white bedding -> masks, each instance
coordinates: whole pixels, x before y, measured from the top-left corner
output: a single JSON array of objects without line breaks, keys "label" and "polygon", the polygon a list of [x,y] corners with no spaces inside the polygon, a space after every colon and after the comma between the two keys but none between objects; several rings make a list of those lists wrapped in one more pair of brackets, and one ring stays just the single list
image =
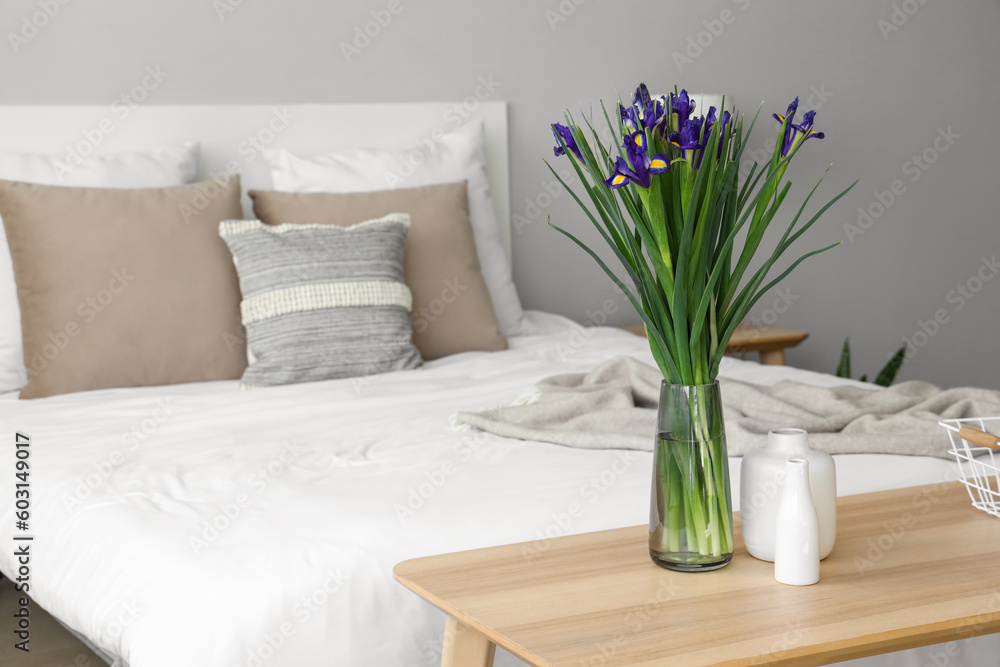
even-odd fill
[{"label": "white bedding", "polygon": [[[647,519],[651,454],[617,451],[588,451],[450,429],[451,413],[508,403],[539,379],[556,373],[585,371],[614,355],[627,354],[651,362],[645,340],[608,327],[582,330],[555,316],[530,313],[541,334],[512,339],[509,352],[460,354],[433,362],[422,369],[365,378],[244,391],[229,382],[99,391],[19,402],[12,393],[0,396],[0,437],[12,444],[15,429],[30,434],[33,495],[31,595],[38,604],[130,667],[281,667],[322,665],[422,667],[439,664],[444,615],[392,580],[393,564],[416,556],[645,523]],[[837,457],[840,495],[954,479],[953,464],[939,459],[868,455]],[[788,378],[824,386],[844,382],[831,376],[734,360],[723,365],[723,375],[764,385]],[[7,472],[0,484],[0,571],[13,574],[13,472]],[[957,644],[949,665],[992,665],[1000,643],[992,638]],[[923,666],[940,646],[872,659],[869,664]],[[734,500],[738,498],[739,459],[731,461]],[[567,523],[570,503],[582,504],[583,514]],[[500,650],[496,665],[523,664]],[[224,527],[213,533],[205,529],[213,521]],[[13,445],[3,448],[12,464]]]}]

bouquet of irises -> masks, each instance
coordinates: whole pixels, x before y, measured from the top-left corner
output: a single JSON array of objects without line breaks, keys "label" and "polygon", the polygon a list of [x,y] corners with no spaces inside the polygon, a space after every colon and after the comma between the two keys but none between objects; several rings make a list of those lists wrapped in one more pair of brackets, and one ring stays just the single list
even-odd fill
[{"label": "bouquet of irises", "polygon": [[[629,106],[619,101],[613,117],[602,104],[604,120],[613,136],[622,136],[622,144],[605,147],[590,118],[581,127],[567,110],[564,124],[554,123],[555,156],[567,155],[582,184],[583,198],[549,165],[554,175],[571,194],[616,255],[632,284],[631,289],[593,250],[564,228],[555,227],[589,254],[628,297],[644,323],[652,353],[667,384],[691,386],[713,384],[730,338],[753,305],[807,257],[829,250],[835,244],[803,254],[771,280],[767,278],[778,258],[832,205],[854,186],[848,187],[799,225],[818,183],[805,198],[775,246],[755,272],[749,268],[767,230],[787,196],[791,182],[782,182],[789,162],[807,140],[825,136],[814,129],[815,111],[809,111],[796,123],[797,99],[774,118],[782,125],[771,159],[762,167],[754,163],[741,185],[740,164],[756,115],[744,135],[743,117],[731,110],[712,107],[702,116],[695,115],[695,103],[685,90],[655,97],[640,83]],[[720,496],[728,503],[728,479],[713,478],[712,471],[725,469],[724,450],[712,452],[707,419],[691,404],[692,419],[705,427],[699,436],[703,451],[698,488],[686,489],[688,511],[697,524],[690,534],[703,552],[731,551],[731,526]],[[744,234],[741,246],[736,239],[742,230]]]},{"label": "bouquet of irises", "polygon": [[[790,104],[785,115],[773,114],[782,127],[772,157],[763,169],[754,163],[742,187],[740,183],[740,163],[746,145],[742,116],[712,106],[704,116],[694,116],[695,104],[686,91],[653,98],[641,83],[629,107],[619,102],[615,123],[603,112],[612,135],[623,136],[623,144],[606,149],[589,119],[584,130],[566,111],[566,125],[554,124],[555,156],[568,155],[594,210],[552,169],[617,255],[635,289],[629,289],[596,253],[566,229],[555,227],[591,255],[629,298],[646,326],[652,353],[666,380],[674,384],[694,385],[714,382],[729,339],[755,302],[808,257],[831,249],[835,244],[804,254],[768,283],[764,282],[775,262],[849,187],[825,204],[801,226],[797,225],[819,182],[807,196],[768,258],[745,282],[744,278],[768,228],[792,185],[781,181],[791,159],[807,139],[825,137],[813,128],[815,111],[806,112],[800,123],[794,122],[799,99]],[[737,234],[748,226],[741,250],[734,252]]]}]

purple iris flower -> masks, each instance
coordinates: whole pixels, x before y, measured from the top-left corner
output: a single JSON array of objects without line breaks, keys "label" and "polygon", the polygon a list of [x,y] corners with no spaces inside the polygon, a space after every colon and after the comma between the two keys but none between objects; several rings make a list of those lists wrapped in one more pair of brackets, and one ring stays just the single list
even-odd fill
[{"label": "purple iris flower", "polygon": [[729,125],[732,119],[732,114],[728,111],[724,111],[722,117],[723,131]]},{"label": "purple iris flower", "polygon": [[799,98],[797,97],[788,105],[786,113],[784,116],[776,113],[772,115],[779,123],[784,123],[786,116],[789,120],[789,124],[793,123],[795,114],[799,103]]},{"label": "purple iris flower", "polygon": [[670,98],[670,107],[673,118],[671,120],[671,130],[677,133],[690,118],[695,109],[695,102],[689,96],[686,90],[682,89],[679,95],[671,93]]},{"label": "purple iris flower", "polygon": [[[704,138],[707,140],[711,133],[714,125],[718,122],[716,107],[712,106],[704,120]],[[721,120],[722,126],[720,129],[719,144],[717,150],[717,158],[721,158],[724,137],[731,119],[731,113],[728,111],[724,111]],[[703,151],[698,157],[695,168],[699,168],[701,164],[701,160],[703,156]]]},{"label": "purple iris flower", "polygon": [[794,117],[798,106],[799,100],[797,96],[788,106],[785,116],[776,113],[772,115],[779,123],[783,123],[787,120],[782,141],[781,157],[785,157],[791,149],[795,135]]},{"label": "purple iris flower", "polygon": [[625,129],[632,134],[642,128],[653,128],[660,124],[664,117],[664,101],[662,97],[628,107],[619,104],[619,114]]},{"label": "purple iris flower", "polygon": [[669,159],[662,154],[648,155],[647,141],[644,131],[640,130],[628,136],[623,146],[628,157],[628,164],[620,155],[616,159],[612,173],[605,183],[609,188],[619,188],[630,182],[644,188],[650,188],[653,174],[663,173],[669,170]]},{"label": "purple iris flower", "polygon": [[[663,96],[656,98],[651,97],[647,87],[644,83],[640,83],[633,95],[632,106],[637,110],[638,114],[641,118],[643,126],[647,128],[652,128],[658,125],[663,119],[665,104],[665,97]],[[637,129],[637,123],[635,127],[629,127],[630,131],[633,132]]]},{"label": "purple iris flower", "polygon": [[798,106],[798,96],[789,106],[785,116],[778,114],[772,114],[777,121],[784,123],[787,117],[781,152],[781,157],[787,156],[790,151],[801,142],[813,137],[821,139],[825,137],[825,133],[812,130],[816,111],[812,110],[805,113],[801,124],[794,124],[794,116]]},{"label": "purple iris flower", "polygon": [[653,128],[660,124],[664,118],[665,99],[663,96],[649,101],[644,105],[643,115],[644,123],[647,128]]},{"label": "purple iris flower", "polygon": [[647,87],[644,83],[640,83],[633,95],[633,105],[646,105],[652,100]]},{"label": "purple iris flower", "polygon": [[642,120],[639,116],[638,110],[635,106],[625,107],[623,105],[619,104],[620,117],[623,124],[629,133],[635,133],[643,125]]},{"label": "purple iris flower", "polygon": [[682,158],[690,162],[696,151],[701,148],[700,139],[702,118],[694,118],[688,120],[683,124],[678,132],[674,132],[669,136],[668,141],[680,150]]},{"label": "purple iris flower", "polygon": [[802,124],[792,125],[795,134],[792,138],[793,145],[813,137],[820,139],[825,138],[825,133],[816,131],[812,129],[816,112],[813,109],[804,115]]},{"label": "purple iris flower", "polygon": [[[722,150],[725,133],[732,120],[732,114],[728,111],[724,111],[720,119],[717,114],[717,107],[711,106],[706,116],[691,116],[681,121],[679,130],[668,135],[667,140],[679,150],[682,158],[688,161],[694,169],[700,168],[704,155],[705,143],[711,134],[714,126],[718,123],[722,123],[717,151],[717,157],[721,157]],[[690,113],[690,107],[684,109],[681,101],[682,113]]]},{"label": "purple iris flower", "polygon": [[572,130],[568,127],[558,123],[553,124],[553,134],[556,139],[556,145],[553,150],[555,156],[561,156],[565,154],[565,150],[559,142],[560,137],[565,145],[581,162],[585,162],[582,154],[573,137]]},{"label": "purple iris flower", "polygon": [[732,119],[732,114],[728,111],[724,111],[721,119],[722,127],[720,132],[719,143],[717,158],[721,159],[723,146],[723,141],[727,132],[731,132],[730,128]]}]

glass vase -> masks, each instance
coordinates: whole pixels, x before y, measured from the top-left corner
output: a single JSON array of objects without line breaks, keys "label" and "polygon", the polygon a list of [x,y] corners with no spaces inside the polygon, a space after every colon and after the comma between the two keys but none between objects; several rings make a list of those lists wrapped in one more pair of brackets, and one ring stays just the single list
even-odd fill
[{"label": "glass vase", "polygon": [[728,565],[733,555],[733,522],[728,460],[719,383],[703,385],[674,385],[663,381],[661,385],[651,498],[650,533],[649,547],[652,560],[663,568],[679,571],[709,571]]}]

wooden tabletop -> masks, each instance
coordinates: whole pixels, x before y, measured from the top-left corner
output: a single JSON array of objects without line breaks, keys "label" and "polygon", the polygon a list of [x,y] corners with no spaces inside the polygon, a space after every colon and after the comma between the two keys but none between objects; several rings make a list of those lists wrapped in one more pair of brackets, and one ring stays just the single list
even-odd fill
[{"label": "wooden tabletop", "polygon": [[785,586],[773,580],[773,564],[751,558],[743,548],[737,519],[737,551],[729,567],[709,573],[676,573],[654,566],[647,553],[648,528],[642,526],[410,560],[395,566],[395,579],[450,614],[444,661],[445,665],[490,665],[496,644],[536,666],[621,665],[817,665],[1000,631],[1000,519],[973,508],[964,486],[956,482],[839,498],[838,535],[833,554],[821,564],[821,582],[809,587]]}]

